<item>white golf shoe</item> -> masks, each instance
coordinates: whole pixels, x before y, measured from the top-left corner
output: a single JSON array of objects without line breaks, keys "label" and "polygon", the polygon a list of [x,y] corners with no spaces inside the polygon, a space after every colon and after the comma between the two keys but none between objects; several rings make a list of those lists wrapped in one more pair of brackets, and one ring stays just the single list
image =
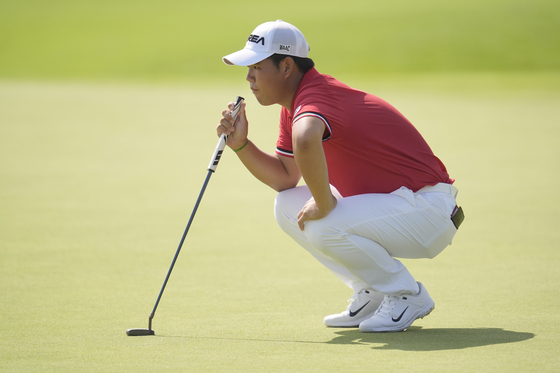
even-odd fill
[{"label": "white golf shoe", "polygon": [[435,305],[424,286],[418,282],[420,290],[418,294],[414,296],[407,295],[405,296],[386,296],[381,304],[372,317],[360,323],[359,330],[363,332],[391,332],[404,331],[417,319],[425,317],[434,309]]},{"label": "white golf shoe", "polygon": [[358,327],[362,321],[371,318],[380,305],[384,298],[383,295],[372,290],[365,290],[365,288],[348,300],[351,302],[347,309],[342,313],[330,315],[324,318],[324,325],[331,327]]}]

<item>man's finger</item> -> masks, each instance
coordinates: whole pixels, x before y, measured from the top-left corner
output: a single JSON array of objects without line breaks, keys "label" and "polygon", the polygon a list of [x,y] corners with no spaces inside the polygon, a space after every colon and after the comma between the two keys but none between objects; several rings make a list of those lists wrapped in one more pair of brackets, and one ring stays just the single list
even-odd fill
[{"label": "man's finger", "polygon": [[220,126],[226,131],[222,131],[229,135],[229,132],[231,132],[234,130],[234,126],[230,123],[228,119],[224,117],[224,118],[221,119],[220,124]]},{"label": "man's finger", "polygon": [[298,225],[301,231],[304,231],[304,223],[307,219],[306,220],[305,215],[303,211],[300,211],[299,215],[298,213]]}]

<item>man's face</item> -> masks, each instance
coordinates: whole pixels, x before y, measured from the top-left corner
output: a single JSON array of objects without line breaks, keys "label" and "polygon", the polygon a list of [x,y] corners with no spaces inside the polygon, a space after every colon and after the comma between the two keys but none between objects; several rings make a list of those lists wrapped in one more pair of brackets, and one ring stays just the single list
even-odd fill
[{"label": "man's face", "polygon": [[282,102],[282,96],[285,88],[286,80],[284,76],[281,72],[282,68],[282,64],[280,65],[280,69],[276,67],[270,58],[268,58],[258,63],[250,66],[248,66],[248,72],[246,79],[250,84],[250,88],[258,101],[261,105],[266,106]]}]

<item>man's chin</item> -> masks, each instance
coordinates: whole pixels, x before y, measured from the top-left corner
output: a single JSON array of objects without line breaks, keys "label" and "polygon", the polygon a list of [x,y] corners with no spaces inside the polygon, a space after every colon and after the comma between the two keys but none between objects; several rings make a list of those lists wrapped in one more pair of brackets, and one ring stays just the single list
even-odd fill
[{"label": "man's chin", "polygon": [[259,97],[257,94],[257,92],[253,92],[253,93],[255,96],[260,105],[265,106],[270,106],[274,104],[276,104],[275,103],[265,99],[263,97]]}]

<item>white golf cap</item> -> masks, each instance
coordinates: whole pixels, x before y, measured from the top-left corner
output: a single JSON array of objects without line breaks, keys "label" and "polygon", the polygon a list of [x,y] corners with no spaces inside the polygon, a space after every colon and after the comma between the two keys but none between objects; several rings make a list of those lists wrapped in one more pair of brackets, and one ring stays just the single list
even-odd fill
[{"label": "white golf cap", "polygon": [[249,37],[243,49],[223,57],[223,62],[229,65],[247,66],[255,64],[269,57],[274,54],[280,54],[304,58],[308,57],[309,51],[309,46],[301,31],[294,26],[281,20],[273,22],[267,22],[260,25],[255,29]]}]

